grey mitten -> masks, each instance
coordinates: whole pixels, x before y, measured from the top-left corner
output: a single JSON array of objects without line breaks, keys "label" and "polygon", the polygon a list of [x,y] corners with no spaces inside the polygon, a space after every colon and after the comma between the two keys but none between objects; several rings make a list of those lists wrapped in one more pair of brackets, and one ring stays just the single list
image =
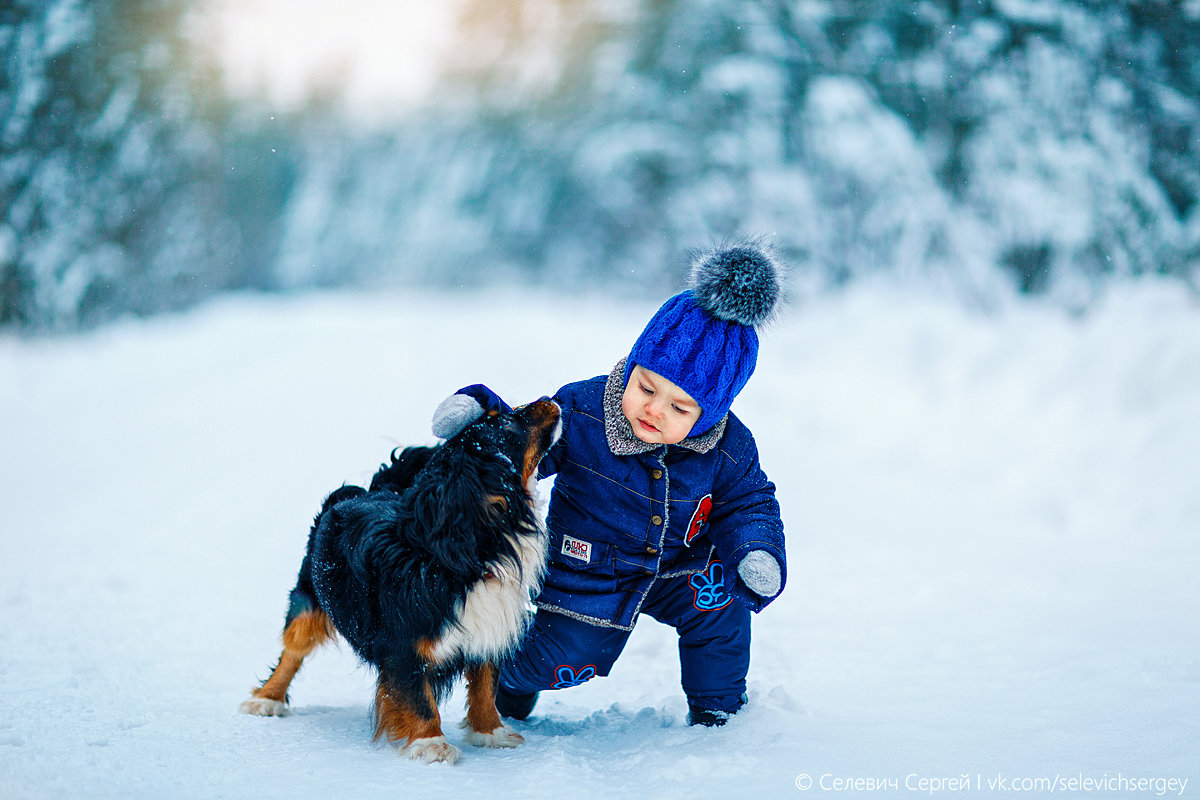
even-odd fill
[{"label": "grey mitten", "polygon": [[495,393],[483,384],[475,384],[461,389],[441,402],[435,411],[432,420],[432,433],[439,438],[450,439],[488,411],[506,412],[511,413],[513,409]]},{"label": "grey mitten", "polygon": [[779,564],[773,556],[762,550],[754,550],[747,554],[740,562],[737,568],[739,576],[744,584],[755,593],[764,598],[774,597],[780,590],[781,584],[781,572]]},{"label": "grey mitten", "polygon": [[442,439],[450,439],[484,414],[484,410],[477,400],[469,396],[461,394],[455,394],[447,397],[439,405],[435,411],[432,420],[432,431],[435,436]]}]

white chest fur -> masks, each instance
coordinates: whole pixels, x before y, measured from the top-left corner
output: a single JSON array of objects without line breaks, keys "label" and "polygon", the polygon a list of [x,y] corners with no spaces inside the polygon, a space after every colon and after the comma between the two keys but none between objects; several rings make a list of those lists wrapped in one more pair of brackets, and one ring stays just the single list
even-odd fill
[{"label": "white chest fur", "polygon": [[476,584],[467,594],[458,611],[458,624],[450,626],[439,640],[433,651],[434,662],[441,662],[458,655],[474,659],[498,660],[512,649],[525,629],[528,620],[531,592],[535,592],[540,584],[545,567],[548,536],[544,528],[540,525],[537,530],[520,536],[517,542],[518,564],[507,559],[490,565],[490,576]]}]

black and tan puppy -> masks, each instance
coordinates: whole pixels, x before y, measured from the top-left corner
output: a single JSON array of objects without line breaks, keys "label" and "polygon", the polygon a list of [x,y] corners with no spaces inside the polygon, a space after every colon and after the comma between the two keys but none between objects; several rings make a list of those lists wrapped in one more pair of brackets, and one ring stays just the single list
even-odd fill
[{"label": "black and tan puppy", "polygon": [[379,670],[375,702],[376,736],[407,743],[403,751],[420,762],[457,761],[461,753],[442,734],[438,704],[461,673],[468,681],[467,741],[478,746],[511,747],[522,743],[521,735],[503,725],[494,705],[496,664],[514,648],[527,623],[529,598],[539,588],[548,538],[532,507],[538,462],[558,438],[560,410],[551,400],[541,400],[511,411],[490,411],[438,447],[409,447],[376,473],[369,490],[347,485],[329,495],[314,523],[286,617],[281,658],[271,675],[240,708],[245,713],[271,716],[287,714],[287,689],[306,655],[339,632],[361,658]]}]

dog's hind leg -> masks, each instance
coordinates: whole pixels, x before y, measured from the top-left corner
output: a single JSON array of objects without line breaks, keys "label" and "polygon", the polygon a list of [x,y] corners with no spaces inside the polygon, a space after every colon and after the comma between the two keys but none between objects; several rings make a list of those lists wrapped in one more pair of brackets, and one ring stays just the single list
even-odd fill
[{"label": "dog's hind leg", "polygon": [[314,546],[326,514],[340,501],[365,494],[365,490],[356,486],[342,486],[327,496],[311,527],[305,556],[302,561],[296,585],[292,590],[282,636],[284,648],[279,660],[271,675],[239,708],[242,713],[264,716],[283,716],[288,713],[287,690],[306,656],[314,649],[335,636],[335,628],[317,598],[313,580],[313,556]]},{"label": "dog's hind leg", "polygon": [[441,762],[456,763],[461,755],[461,750],[447,742],[441,728],[441,720],[434,692],[428,680],[422,676],[416,688],[418,693],[415,697],[395,685],[381,672],[377,686],[375,710],[376,727],[375,740],[384,736],[393,743],[407,740],[407,745],[400,750],[411,759],[427,763]]},{"label": "dog's hind leg", "polygon": [[515,747],[523,743],[523,737],[510,727],[503,724],[495,704],[497,669],[493,663],[486,662],[467,667],[466,674],[468,686],[467,715],[462,726],[469,729],[464,738],[470,744],[483,747]]},{"label": "dog's hind leg", "polygon": [[258,688],[253,691],[251,697],[241,704],[240,712],[262,716],[283,716],[288,713],[287,690],[307,655],[334,636],[335,630],[329,617],[322,609],[312,604],[304,603],[305,607],[296,609],[306,598],[297,598],[298,591],[293,591],[293,603],[282,635],[284,648],[278,663],[267,680]]}]

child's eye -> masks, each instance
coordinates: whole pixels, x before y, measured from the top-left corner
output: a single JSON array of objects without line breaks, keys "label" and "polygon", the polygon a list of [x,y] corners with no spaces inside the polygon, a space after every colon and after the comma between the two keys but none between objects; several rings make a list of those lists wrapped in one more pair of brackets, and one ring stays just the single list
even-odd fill
[{"label": "child's eye", "polygon": [[681,407],[677,405],[673,405],[672,408],[677,412],[684,415],[688,414],[689,410]]},{"label": "child's eye", "polygon": [[643,384],[639,384],[641,389],[644,393],[648,395],[652,395],[653,391],[649,388]]}]

